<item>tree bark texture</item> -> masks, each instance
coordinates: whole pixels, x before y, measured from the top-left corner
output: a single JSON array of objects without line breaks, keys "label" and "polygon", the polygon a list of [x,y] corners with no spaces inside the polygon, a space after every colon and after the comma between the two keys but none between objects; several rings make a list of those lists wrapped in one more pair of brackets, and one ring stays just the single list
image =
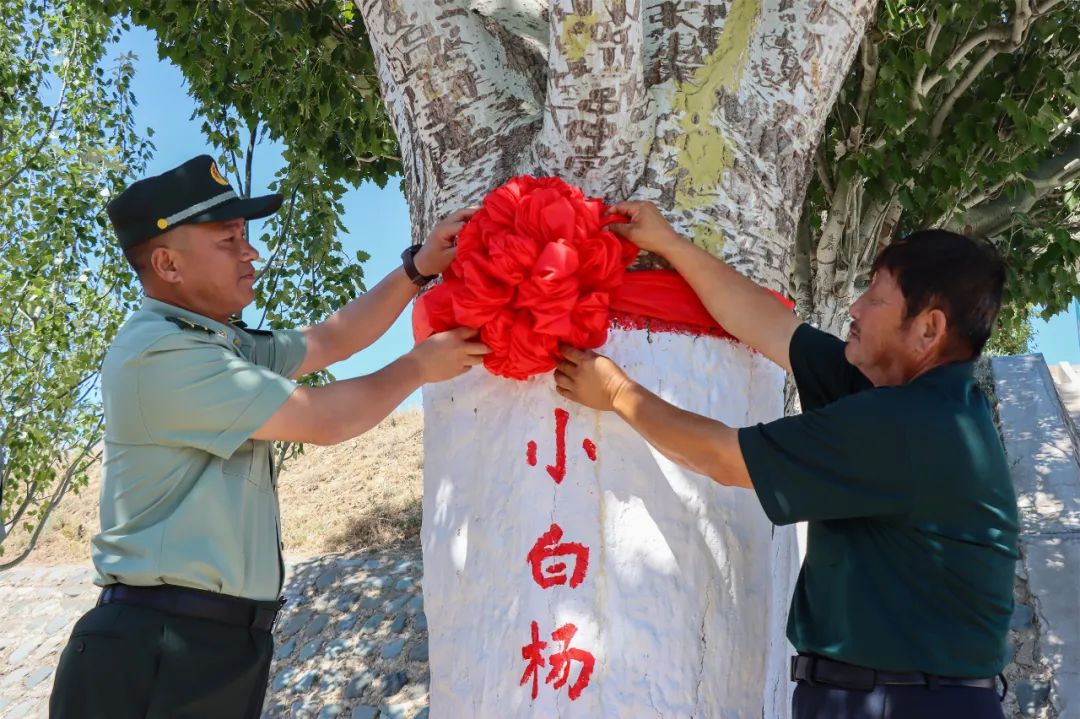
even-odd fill
[{"label": "tree bark texture", "polygon": [[[429,625],[432,714],[441,717],[501,716],[782,718],[788,715],[783,624],[798,558],[793,528],[772,528],[751,492],[729,489],[670,464],[616,418],[565,404],[554,392],[550,376],[515,383],[476,369],[457,380],[425,389],[424,589]],[[638,0],[357,0],[376,54],[382,92],[399,139],[415,241],[442,216],[459,207],[479,203],[490,190],[516,174],[555,175],[611,202],[628,198],[653,200],[683,234],[769,288],[786,291],[802,203],[823,123],[873,11],[873,0],[746,0],[662,2]],[[741,346],[714,338],[615,329],[604,349],[644,384],[678,405],[741,426],[782,415],[783,378],[779,368]],[[525,560],[557,523],[566,542],[589,548],[588,570],[579,587],[541,587]],[[566,481],[554,482],[543,469],[564,442]],[[584,660],[569,645],[594,657],[591,679],[583,689]],[[527,657],[544,642],[541,666],[529,677]]]},{"label": "tree bark texture", "polygon": [[797,223],[821,128],[873,11],[873,1],[737,0],[716,3],[577,0],[474,0],[357,0],[377,55],[382,91],[400,141],[415,238],[421,237],[438,218],[459,206],[478,203],[490,189],[516,174],[556,175],[610,201],[631,198],[655,201],[683,233],[769,287],[785,291]]}]

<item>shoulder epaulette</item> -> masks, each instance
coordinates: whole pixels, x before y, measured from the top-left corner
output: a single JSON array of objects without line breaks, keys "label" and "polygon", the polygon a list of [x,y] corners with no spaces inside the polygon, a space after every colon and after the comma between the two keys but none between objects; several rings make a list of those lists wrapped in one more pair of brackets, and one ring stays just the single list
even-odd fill
[{"label": "shoulder epaulette", "polygon": [[198,323],[192,321],[186,318],[177,316],[167,316],[163,318],[184,330],[200,331],[212,335],[218,335],[224,337],[225,333],[220,330],[215,330]]},{"label": "shoulder epaulette", "polygon": [[247,326],[247,325],[243,320],[238,317],[234,317],[230,319],[229,324],[234,328],[242,331],[250,335],[257,336],[272,336],[273,332],[269,330],[254,329]]}]

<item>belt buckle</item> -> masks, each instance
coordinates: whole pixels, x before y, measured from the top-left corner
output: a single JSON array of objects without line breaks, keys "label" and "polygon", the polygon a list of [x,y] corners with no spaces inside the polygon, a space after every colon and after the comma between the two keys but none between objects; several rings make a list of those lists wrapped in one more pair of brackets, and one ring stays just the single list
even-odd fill
[{"label": "belt buckle", "polygon": [[[817,663],[817,657],[808,655],[796,655],[791,657],[790,670],[790,680],[794,682],[802,681],[811,686],[816,686],[815,672]],[[800,662],[805,663],[807,669],[804,676],[800,677],[799,672]]]}]

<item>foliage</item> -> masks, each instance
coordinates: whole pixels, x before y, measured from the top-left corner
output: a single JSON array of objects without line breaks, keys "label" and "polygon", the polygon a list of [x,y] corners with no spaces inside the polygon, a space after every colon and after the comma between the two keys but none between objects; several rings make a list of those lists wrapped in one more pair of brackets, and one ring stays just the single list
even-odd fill
[{"label": "foliage", "polygon": [[85,0],[108,12],[120,13],[156,33],[160,55],[183,70],[207,139],[220,156],[222,168],[236,179],[243,195],[264,191],[251,186],[250,168],[253,155],[266,140],[280,143],[285,164],[269,189],[286,197],[284,208],[265,223],[261,239],[269,258],[256,286],[259,326],[296,327],[319,320],[364,289],[361,264],[368,254],[346,257],[339,239],[341,199],[349,187],[368,179],[382,186],[400,169],[396,142],[378,95],[372,51],[351,3],[329,0],[294,3],[169,0]]},{"label": "foliage", "polygon": [[986,356],[1004,356],[1028,354],[1031,350],[1031,342],[1033,334],[1029,308],[1012,305],[1006,305],[999,316],[995,329],[984,351]]},{"label": "foliage", "polygon": [[[191,95],[205,107],[233,110],[241,127],[263,126],[271,139],[283,143],[286,163],[299,169],[302,165],[310,177],[321,175],[353,185],[368,179],[383,187],[391,175],[400,174],[397,143],[379,96],[372,49],[352,3],[344,0],[302,0],[298,2],[191,0],[86,0],[100,3],[106,11],[125,14],[157,35],[160,56],[183,70]],[[217,146],[231,145],[236,127],[209,128],[208,139]]]},{"label": "foliage", "polygon": [[[1080,145],[1072,129],[1080,116],[1077,108],[1080,6],[1073,0],[934,3],[911,0],[884,0],[828,123],[807,205],[811,240],[796,265],[794,284],[802,309],[820,320],[828,302],[844,310],[863,281],[874,252],[892,234],[930,225],[948,224],[992,237],[1004,251],[1010,266],[1008,297],[1014,319],[1027,314],[1017,309],[1040,303],[1049,317],[1080,292],[1076,277],[1076,166]],[[96,0],[157,32],[162,54],[183,69],[193,94],[205,108],[232,108],[240,128],[261,127],[285,144],[290,167],[305,166],[309,176],[353,184],[369,178],[381,184],[400,169],[398,149],[378,94],[374,56],[363,24],[349,0],[215,2],[211,0]],[[306,266],[298,249],[277,256],[285,266]],[[219,147],[235,142],[236,133],[207,134]],[[259,298],[273,313],[284,304],[275,293]],[[318,267],[308,273],[305,286],[316,287]],[[278,286],[291,297],[297,287]]]},{"label": "foliage", "polygon": [[1046,317],[1065,309],[1072,297],[1080,295],[1077,198],[1080,157],[1080,5],[1073,0],[925,2],[914,0],[883,0],[874,29],[863,39],[858,56],[829,118],[807,200],[810,238],[796,264],[795,286],[804,309],[822,314],[828,295],[840,295],[842,305],[865,283],[868,266],[880,245],[890,236],[929,226],[945,226],[992,239],[1004,253],[1009,269],[1007,327],[1027,316],[1029,305],[1040,304]]},{"label": "foliage", "polygon": [[[284,209],[264,224],[261,240],[269,258],[256,285],[257,325],[301,326],[322,318],[364,289],[361,265],[368,255],[345,256],[339,237],[346,187],[367,178],[382,184],[398,169],[396,144],[378,100],[372,75],[360,73],[342,85],[340,67],[373,65],[361,24],[353,24],[351,6],[325,2],[303,10],[258,8],[256,4],[164,2],[124,5],[106,0],[61,3],[44,0],[22,0],[1,9],[0,50],[4,74],[0,76],[0,193],[4,251],[0,267],[0,291],[9,301],[0,309],[2,365],[0,442],[4,529],[17,525],[35,534],[64,493],[85,483],[85,466],[100,454],[101,425],[98,372],[105,349],[125,316],[138,302],[139,290],[114,242],[103,208],[109,197],[144,172],[153,147],[133,129],[132,56],[109,63],[108,50],[130,26],[122,11],[158,32],[162,55],[183,66],[206,138],[241,194],[251,194],[252,158],[267,140],[283,142],[286,163],[269,189],[285,195]],[[352,96],[368,88],[372,102],[358,105]],[[306,381],[317,383],[329,378],[325,372]]]},{"label": "foliage", "polygon": [[[84,485],[87,462],[97,454],[102,431],[97,390],[98,370],[106,347],[124,315],[137,301],[137,291],[115,242],[103,209],[108,199],[143,169],[152,146],[133,131],[130,57],[108,62],[105,49],[123,29],[101,12],[54,0],[25,0],[0,4],[0,225],[0,378],[0,472],[3,527],[38,532],[50,510],[68,490]],[[22,559],[25,553],[0,566],[9,566]]]}]

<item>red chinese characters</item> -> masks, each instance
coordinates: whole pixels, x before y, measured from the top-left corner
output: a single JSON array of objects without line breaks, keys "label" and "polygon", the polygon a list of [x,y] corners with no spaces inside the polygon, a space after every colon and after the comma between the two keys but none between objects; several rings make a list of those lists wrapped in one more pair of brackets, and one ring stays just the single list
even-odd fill
[{"label": "red chinese characters", "polygon": [[566,562],[560,562],[545,565],[546,560],[564,557],[573,559],[574,567],[569,576],[569,587],[574,588],[580,585],[585,578],[588,567],[589,549],[580,543],[560,543],[564,532],[559,525],[553,523],[548,531],[541,535],[527,555],[527,560],[531,567],[533,579],[543,589],[566,584],[568,580]]},{"label": "red chinese characters", "polygon": [[595,659],[592,654],[584,650],[570,647],[570,643],[577,632],[576,625],[568,623],[552,633],[551,639],[562,643],[562,650],[551,654],[548,659],[552,668],[545,681],[550,684],[554,678],[553,688],[557,690],[567,683],[570,676],[572,663],[578,662],[582,665],[576,680],[569,687],[568,694],[571,701],[579,698],[583,690],[588,686],[595,663]]},{"label": "red chinese characters", "polygon": [[595,462],[597,458],[597,445],[590,439],[586,438],[583,442],[583,448],[590,460]]},{"label": "red chinese characters", "polygon": [[542,653],[548,643],[539,640],[538,623],[534,620],[531,624],[532,642],[522,648],[522,658],[529,662],[521,678],[519,685],[523,686],[532,678],[531,696],[534,701],[538,695],[538,682],[539,668],[545,667],[545,660]]},{"label": "red chinese characters", "polygon": [[[566,410],[557,407],[554,411],[555,421],[555,465],[547,465],[546,469],[549,475],[557,484],[561,484],[566,475],[566,440],[567,428],[570,415]],[[537,466],[537,443],[530,440],[527,444],[526,461],[531,466]],[[586,438],[583,442],[582,447],[590,461],[596,461],[597,455],[597,447],[591,439]]]},{"label": "red chinese characters", "polygon": [[[540,671],[546,667],[550,668],[543,682],[557,691],[568,685],[568,695],[571,700],[577,700],[589,684],[595,665],[595,657],[590,651],[570,645],[578,630],[575,624],[567,623],[550,634],[550,639],[557,649],[545,658],[544,653],[550,642],[541,640],[538,622],[531,621],[531,642],[521,648],[521,656],[527,663],[518,685],[524,686],[531,681],[531,696],[534,701],[538,696]],[[590,549],[580,542],[562,542],[564,531],[557,523],[553,523],[536,541],[526,556],[534,582],[545,591],[562,585],[574,590],[583,583],[588,572]],[[567,431],[570,415],[565,409],[554,409],[555,425],[555,464],[546,467],[548,473],[557,484],[561,484],[567,472],[566,451]],[[537,466],[537,442],[529,441],[526,448],[526,461],[531,466]],[[585,439],[582,447],[589,459],[596,462],[597,446],[589,439]],[[576,664],[580,666],[575,675],[573,668]]]},{"label": "red chinese characters", "polygon": [[539,626],[534,620],[531,624],[532,642],[522,647],[522,656],[528,663],[519,683],[522,687],[532,680],[531,697],[535,700],[538,695],[539,670],[547,665],[551,667],[544,681],[558,691],[570,681],[573,664],[578,662],[581,666],[574,680],[569,686],[568,695],[571,700],[577,700],[589,684],[595,665],[595,657],[585,650],[570,646],[578,628],[570,622],[552,632],[551,640],[561,644],[560,650],[552,653],[545,659],[542,652],[549,644],[539,639]]}]

